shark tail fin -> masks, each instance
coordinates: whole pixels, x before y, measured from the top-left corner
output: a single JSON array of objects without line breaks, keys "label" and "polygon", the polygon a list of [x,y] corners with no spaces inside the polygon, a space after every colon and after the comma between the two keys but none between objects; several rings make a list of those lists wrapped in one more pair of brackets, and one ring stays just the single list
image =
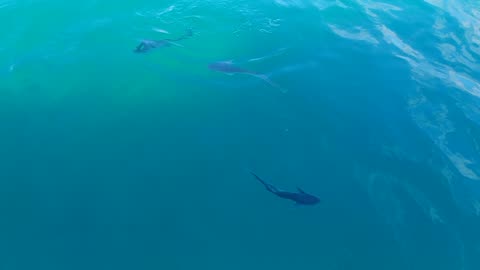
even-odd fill
[{"label": "shark tail fin", "polygon": [[191,28],[187,28],[185,31],[184,35],[179,38],[178,38],[177,42],[178,41],[182,40],[187,39],[193,36],[193,30]]},{"label": "shark tail fin", "polygon": [[166,40],[170,42],[170,43],[183,40],[189,38],[193,36],[193,30],[191,28],[187,28],[185,31],[185,33],[181,36],[175,39],[164,39]]},{"label": "shark tail fin", "polygon": [[279,190],[274,186],[268,183],[261,178],[257,175],[251,171],[250,170],[250,174],[254,176],[259,182],[263,184],[266,189],[270,192],[276,194]]},{"label": "shark tail fin", "polygon": [[253,172],[251,171],[248,172],[253,176],[260,182],[264,185],[267,185],[267,183],[257,175]]}]

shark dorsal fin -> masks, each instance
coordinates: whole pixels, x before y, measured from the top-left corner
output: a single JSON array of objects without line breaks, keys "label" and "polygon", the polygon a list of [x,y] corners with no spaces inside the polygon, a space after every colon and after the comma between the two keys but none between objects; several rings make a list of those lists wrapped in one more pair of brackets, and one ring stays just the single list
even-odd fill
[{"label": "shark dorsal fin", "polygon": [[307,194],[306,192],[301,189],[302,188],[297,187],[297,189],[300,193]]}]

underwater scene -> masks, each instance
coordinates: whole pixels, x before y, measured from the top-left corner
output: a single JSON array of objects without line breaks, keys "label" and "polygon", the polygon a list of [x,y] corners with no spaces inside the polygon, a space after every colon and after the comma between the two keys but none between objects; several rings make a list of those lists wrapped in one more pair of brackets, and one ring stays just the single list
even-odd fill
[{"label": "underwater scene", "polygon": [[122,1],[0,0],[0,270],[83,270],[88,269],[183,270],[310,269],[335,270],[480,270],[480,0],[202,0]]}]

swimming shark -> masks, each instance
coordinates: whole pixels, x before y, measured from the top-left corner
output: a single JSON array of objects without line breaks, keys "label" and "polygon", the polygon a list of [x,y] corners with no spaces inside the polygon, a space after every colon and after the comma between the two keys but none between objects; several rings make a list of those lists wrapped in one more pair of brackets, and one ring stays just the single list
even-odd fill
[{"label": "swimming shark", "polygon": [[179,45],[175,43],[175,42],[183,40],[188,38],[192,36],[193,34],[192,30],[188,29],[184,35],[178,38],[174,39],[151,40],[142,40],[139,45],[137,45],[136,49],[133,51],[136,53],[146,53],[151,50],[156,48],[167,47],[171,46],[172,45]]},{"label": "swimming shark", "polygon": [[320,202],[321,200],[317,197],[313,195],[307,193],[301,189],[302,188],[297,187],[298,192],[290,192],[281,190],[269,183],[268,183],[262,179],[254,173],[250,171],[250,175],[251,173],[267,190],[268,191],[281,198],[288,199],[293,201],[298,205],[314,205]]},{"label": "swimming shark", "polygon": [[233,63],[234,62],[230,60],[228,61],[220,61],[214,62],[208,65],[208,68],[211,70],[224,73],[229,75],[236,74],[244,74],[253,76],[258,78],[264,81],[273,87],[279,89],[283,92],[286,92],[286,90],[281,88],[279,85],[270,80],[268,76],[267,75],[256,72],[239,67]]}]

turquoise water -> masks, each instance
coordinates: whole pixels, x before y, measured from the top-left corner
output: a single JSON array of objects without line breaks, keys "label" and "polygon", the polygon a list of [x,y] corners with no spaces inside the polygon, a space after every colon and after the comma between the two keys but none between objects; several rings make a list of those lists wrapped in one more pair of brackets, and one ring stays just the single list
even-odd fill
[{"label": "turquoise water", "polygon": [[[480,269],[480,2],[473,0],[335,0],[288,0],[118,1],[0,0],[0,269],[306,269],[451,269],[461,270]],[[252,170],[277,186],[292,191],[297,185],[322,199],[321,205],[302,208],[269,194],[247,171]],[[141,54],[132,52],[142,40],[177,39],[191,28],[193,36]],[[227,74],[209,69],[209,64],[222,60],[253,74]],[[266,75],[275,85],[268,84],[253,73]]]}]

